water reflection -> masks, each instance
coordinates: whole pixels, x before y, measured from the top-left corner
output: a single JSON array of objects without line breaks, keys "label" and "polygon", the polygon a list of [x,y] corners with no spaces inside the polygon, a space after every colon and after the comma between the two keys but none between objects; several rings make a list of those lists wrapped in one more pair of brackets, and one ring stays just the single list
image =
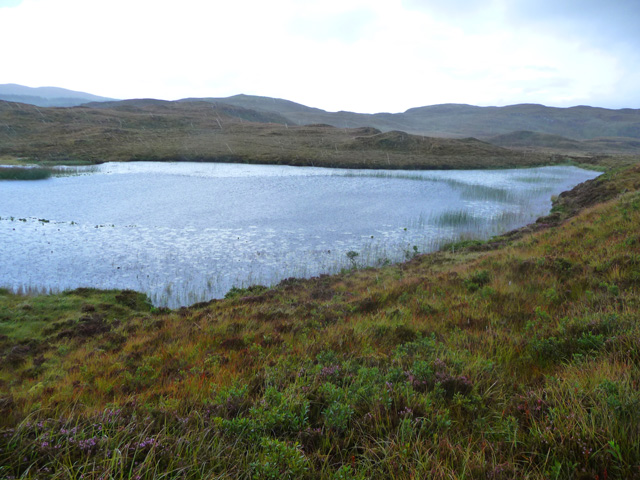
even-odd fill
[{"label": "water reflection", "polygon": [[0,285],[18,290],[59,290],[84,286],[104,288],[129,288],[146,292],[156,305],[179,306],[221,296],[233,286],[247,286],[254,283],[272,284],[291,276],[306,276],[335,272],[352,265],[345,253],[355,250],[358,265],[375,265],[438,248],[441,244],[463,236],[485,237],[523,225],[550,211],[550,197],[598,174],[573,167],[550,167],[522,170],[458,171],[374,171],[224,164],[143,162],[106,164],[92,168],[92,173],[32,182],[0,182],[0,247],[3,253]]}]

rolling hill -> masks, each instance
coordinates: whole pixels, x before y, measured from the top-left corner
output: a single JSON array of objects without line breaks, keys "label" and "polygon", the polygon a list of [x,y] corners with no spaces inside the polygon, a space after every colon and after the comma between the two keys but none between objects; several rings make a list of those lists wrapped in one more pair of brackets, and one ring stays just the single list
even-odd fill
[{"label": "rolling hill", "polygon": [[217,114],[224,114],[242,122],[279,124],[285,127],[323,124],[344,129],[370,127],[385,132],[399,131],[421,136],[463,139],[473,137],[497,146],[524,151],[534,151],[582,156],[609,154],[634,154],[640,152],[640,110],[634,109],[615,110],[583,106],[559,108],[533,104],[524,104],[499,107],[483,107],[461,104],[445,104],[412,108],[404,112],[366,114],[344,111],[330,112],[283,99],[240,94],[229,97],[187,98],[173,102],[151,99],[136,99],[120,101],[53,87],[31,88],[12,84],[0,85],[0,100],[50,107],[54,106],[71,107],[83,104],[91,108],[130,113],[139,108],[173,109],[172,112],[183,111],[185,105],[210,104]]},{"label": "rolling hill", "polygon": [[97,102],[114,100],[114,99],[76,91],[55,87],[43,87],[33,88],[15,84],[4,84],[0,86],[0,100],[23,103],[45,107],[68,107],[80,105],[89,102]]},{"label": "rolling hill", "polygon": [[[19,294],[0,287],[0,478],[169,478],[339,479],[392,478],[579,479],[640,478],[640,324],[640,164],[629,156],[604,174],[557,196],[551,214],[524,228],[487,241],[465,240],[398,265],[344,270],[338,274],[232,289],[226,297],[174,310],[153,307],[145,296],[133,291],[84,288],[48,295]],[[433,106],[397,114],[362,115],[345,112],[331,113],[272,99],[273,109],[260,107],[269,100],[243,98],[234,103],[219,100],[170,102],[144,99],[54,109],[0,100],[0,155],[43,161],[167,160],[242,161],[334,166],[440,168],[532,165],[555,157],[525,151],[532,145],[542,151],[633,147],[638,112],[583,108]],[[348,127],[331,125],[331,118],[353,121]],[[412,119],[423,134],[407,133]],[[484,142],[485,137],[510,149]],[[440,138],[425,133],[437,128]],[[470,138],[472,129],[485,134]]]},{"label": "rolling hill", "polygon": [[518,131],[500,135],[485,139],[491,144],[513,149],[555,152],[567,152],[575,155],[590,154],[632,154],[640,151],[640,139],[620,137],[598,138],[583,140],[575,140],[561,136],[528,131]]},{"label": "rolling hill", "polygon": [[350,112],[329,112],[285,100],[245,95],[237,95],[232,97],[204,99],[199,100],[239,106],[263,112],[276,112],[295,124],[325,123],[341,128],[351,128],[369,126],[385,131],[398,130],[413,134],[455,138],[474,137],[485,140],[496,136],[524,130],[545,134],[562,136],[577,140],[585,140],[605,137],[640,138],[640,110],[634,109],[615,110],[582,106],[567,108],[556,108],[533,104],[525,104],[500,107],[483,107],[460,104],[446,104],[413,108],[401,113],[387,113],[365,114]]},{"label": "rolling hill", "polygon": [[282,123],[283,116],[276,112],[258,111],[226,104],[198,101],[178,102],[144,99],[86,105],[72,108],[46,108],[0,101],[0,155],[28,158],[37,161],[79,161],[92,162],[140,160],[237,162],[356,168],[488,168],[538,165],[550,162],[549,156],[513,151],[474,139],[435,138],[413,135],[398,131],[384,132],[370,127],[338,128],[325,124],[299,126]]}]

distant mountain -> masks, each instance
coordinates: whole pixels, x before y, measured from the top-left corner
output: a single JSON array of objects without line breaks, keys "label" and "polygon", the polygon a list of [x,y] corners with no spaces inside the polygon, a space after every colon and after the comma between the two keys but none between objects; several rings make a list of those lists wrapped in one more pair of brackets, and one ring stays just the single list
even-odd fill
[{"label": "distant mountain", "polygon": [[83,104],[96,108],[129,111],[140,109],[168,110],[185,108],[189,105],[210,104],[215,111],[245,122],[271,123],[292,126],[315,125],[328,125],[340,128],[374,128],[383,133],[396,131],[423,136],[462,139],[472,137],[503,147],[511,148],[586,154],[615,153],[640,153],[640,109],[624,109],[616,110],[584,106],[557,108],[534,104],[523,104],[500,107],[482,107],[463,104],[444,104],[412,108],[404,112],[367,114],[346,111],[330,112],[283,99],[240,94],[229,97],[187,98],[173,102],[151,99],[134,99],[121,101],[54,87],[31,88],[12,84],[0,85],[0,100],[24,103],[40,106],[75,106]]},{"label": "distant mountain", "polygon": [[615,110],[583,106],[567,108],[557,108],[534,104],[524,104],[501,107],[481,107],[462,104],[445,104],[413,108],[401,113],[387,113],[365,114],[344,111],[330,112],[281,99],[244,95],[237,95],[225,98],[204,98],[199,100],[240,106],[262,112],[276,112],[295,124],[301,125],[322,123],[341,128],[374,127],[384,132],[395,130],[420,135],[455,138],[474,137],[487,140],[498,135],[510,134],[515,131],[529,131],[543,134],[563,136],[575,140],[586,140],[605,137],[640,138],[640,109]]},{"label": "distant mountain", "polygon": [[95,102],[112,101],[114,99],[56,87],[40,87],[36,88],[28,87],[16,84],[4,84],[0,86],[0,100],[22,103],[45,107],[67,107],[76,106],[90,102]]}]

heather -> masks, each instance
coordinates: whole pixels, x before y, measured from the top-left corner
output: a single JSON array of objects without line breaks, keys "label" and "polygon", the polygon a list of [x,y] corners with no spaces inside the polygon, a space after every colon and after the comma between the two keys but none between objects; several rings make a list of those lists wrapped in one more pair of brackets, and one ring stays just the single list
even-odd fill
[{"label": "heather", "polygon": [[558,197],[551,215],[525,229],[486,241],[465,241],[397,265],[343,271],[338,275],[286,280],[273,287],[233,288],[226,298],[175,310],[153,308],[138,292],[80,289],[53,295],[17,295],[0,290],[0,478],[408,478],[636,478],[640,476],[638,365],[640,360],[638,319],[640,278],[640,166],[611,171]]}]

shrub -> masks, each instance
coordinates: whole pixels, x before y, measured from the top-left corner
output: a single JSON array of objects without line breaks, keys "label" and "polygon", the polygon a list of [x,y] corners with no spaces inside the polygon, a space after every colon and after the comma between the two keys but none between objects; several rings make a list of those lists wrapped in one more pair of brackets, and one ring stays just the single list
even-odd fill
[{"label": "shrub", "polygon": [[323,411],[324,423],[327,428],[341,432],[347,429],[354,412],[353,408],[349,405],[339,402],[333,402],[330,406]]},{"label": "shrub", "polygon": [[557,362],[571,358],[575,355],[581,355],[592,354],[600,350],[604,347],[606,338],[603,334],[594,335],[591,331],[587,331],[578,336],[568,336],[564,338],[559,338],[555,336],[551,336],[546,338],[537,338],[531,341],[529,345],[537,359],[543,363],[550,362]]},{"label": "shrub", "polygon": [[304,476],[309,468],[309,461],[304,455],[298,443],[289,444],[272,438],[264,437],[261,442],[262,452],[260,456],[260,461],[252,464],[253,478],[262,479],[275,479],[279,480],[292,479],[297,479]]},{"label": "shrub", "polygon": [[348,258],[352,265],[352,268],[355,269],[357,268],[356,258],[359,256],[359,253],[355,251],[349,251],[345,253],[347,257]]},{"label": "shrub", "polygon": [[255,295],[258,295],[265,292],[269,288],[262,285],[253,285],[245,288],[233,287],[225,294],[224,298],[227,299],[238,298]]},{"label": "shrub", "polygon": [[464,285],[470,292],[474,292],[486,285],[490,282],[490,276],[488,270],[482,270],[477,272],[476,272],[469,277],[464,280]]},{"label": "shrub", "polygon": [[269,387],[265,392],[263,401],[251,408],[251,414],[263,428],[275,434],[292,433],[302,430],[308,426],[308,420],[309,402],[301,398],[287,398],[283,393],[279,392],[273,387]]}]

